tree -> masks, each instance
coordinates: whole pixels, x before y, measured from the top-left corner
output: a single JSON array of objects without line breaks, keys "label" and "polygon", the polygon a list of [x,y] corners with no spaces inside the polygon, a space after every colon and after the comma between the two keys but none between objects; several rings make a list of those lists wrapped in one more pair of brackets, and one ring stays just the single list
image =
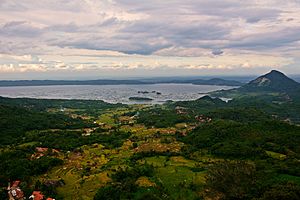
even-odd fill
[{"label": "tree", "polygon": [[258,200],[270,200],[268,199],[277,200],[296,200],[300,199],[300,186],[294,183],[287,183],[285,184],[279,184],[272,187],[264,193],[262,197]]},{"label": "tree", "polygon": [[226,161],[214,165],[208,170],[206,178],[206,185],[208,193],[208,196],[221,196],[225,199],[249,199],[251,195],[251,190],[254,188],[256,179],[255,174],[256,170],[254,165],[243,161]]}]

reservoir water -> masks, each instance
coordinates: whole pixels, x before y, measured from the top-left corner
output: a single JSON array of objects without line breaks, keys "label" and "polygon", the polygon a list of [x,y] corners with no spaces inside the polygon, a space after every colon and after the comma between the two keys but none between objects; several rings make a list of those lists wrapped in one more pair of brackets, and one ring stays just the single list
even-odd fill
[{"label": "reservoir water", "polygon": [[[69,85],[55,86],[28,86],[6,87],[0,87],[0,96],[6,97],[17,98],[25,97],[43,99],[78,99],[101,100],[111,103],[124,103],[128,104],[139,103],[162,103],[168,100],[178,101],[187,100],[194,100],[203,96],[209,92],[223,89],[225,90],[235,88],[228,86],[202,85],[183,84],[153,84],[149,85],[75,85],[67,86]],[[150,98],[154,101],[133,101],[129,100],[129,97],[139,97]]]}]

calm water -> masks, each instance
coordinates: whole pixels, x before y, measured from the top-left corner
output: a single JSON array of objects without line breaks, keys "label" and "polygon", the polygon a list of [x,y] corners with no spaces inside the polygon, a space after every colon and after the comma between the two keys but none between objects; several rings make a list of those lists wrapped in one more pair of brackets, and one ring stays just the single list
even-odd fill
[{"label": "calm water", "polygon": [[[183,84],[155,84],[153,85],[95,85],[89,86],[85,85],[73,86],[37,86],[15,87],[0,87],[0,96],[16,98],[19,97],[24,97],[46,99],[79,99],[102,100],[111,103],[124,103],[128,104],[137,103],[162,103],[168,100],[178,101],[181,100],[193,100],[201,97],[205,95],[205,93],[222,89],[230,89],[234,87],[224,86],[201,85]],[[129,101],[129,97],[148,97],[154,100],[150,102]],[[139,93],[139,91],[146,91],[150,93],[145,94]],[[156,92],[162,93],[160,95],[156,93]]]}]

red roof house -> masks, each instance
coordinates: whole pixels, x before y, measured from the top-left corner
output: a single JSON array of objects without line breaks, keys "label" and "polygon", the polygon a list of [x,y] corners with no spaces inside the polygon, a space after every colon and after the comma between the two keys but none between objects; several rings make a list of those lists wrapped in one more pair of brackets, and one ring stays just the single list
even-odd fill
[{"label": "red roof house", "polygon": [[44,199],[44,195],[39,191],[34,191],[30,197],[29,198],[29,199],[38,200],[43,200]]}]

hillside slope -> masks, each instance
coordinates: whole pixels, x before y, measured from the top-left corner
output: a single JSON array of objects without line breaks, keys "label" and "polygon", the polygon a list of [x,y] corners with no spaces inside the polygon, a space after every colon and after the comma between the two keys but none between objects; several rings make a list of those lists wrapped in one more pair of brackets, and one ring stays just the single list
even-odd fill
[{"label": "hillside slope", "polygon": [[295,91],[300,89],[300,83],[299,83],[288,77],[284,74],[281,72],[274,70],[272,70],[272,71],[253,80],[247,84],[238,89],[238,91],[249,92],[265,91],[276,92],[283,92],[290,93],[295,92]]}]

